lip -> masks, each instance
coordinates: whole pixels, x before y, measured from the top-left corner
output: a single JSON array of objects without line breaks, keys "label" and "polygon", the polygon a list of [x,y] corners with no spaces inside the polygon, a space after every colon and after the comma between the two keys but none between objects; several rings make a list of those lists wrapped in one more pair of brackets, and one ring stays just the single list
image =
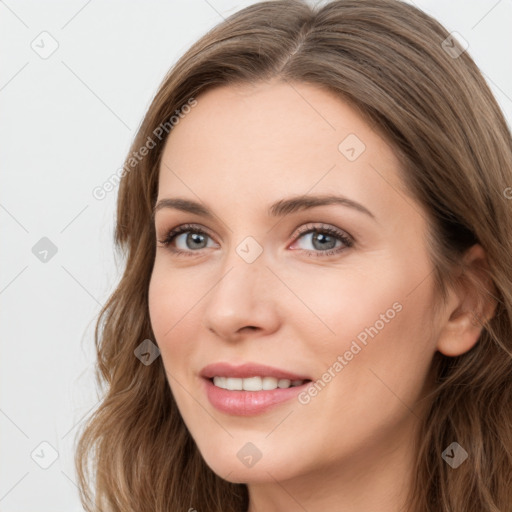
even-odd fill
[{"label": "lip", "polygon": [[210,379],[216,376],[228,377],[245,378],[259,376],[263,377],[267,376],[279,379],[300,380],[312,380],[309,376],[292,373],[288,371],[273,367],[255,363],[246,363],[236,366],[226,362],[220,362],[207,365],[200,372],[201,378]]},{"label": "lip", "polygon": [[[310,384],[311,379],[307,376],[296,374],[277,368],[259,364],[251,363],[235,366],[228,363],[215,363],[206,366],[200,373],[204,387],[204,391],[211,405],[223,413],[236,416],[254,416],[265,412],[294,398]],[[277,379],[304,380],[308,381],[299,386],[287,388],[277,388],[273,390],[249,391],[233,391],[220,388],[214,385],[211,379],[215,376],[246,378],[257,376],[269,376]]]},{"label": "lip", "polygon": [[277,388],[273,390],[249,391],[232,391],[220,388],[214,385],[210,379],[202,378],[207,397],[212,406],[223,413],[236,416],[252,416],[264,413],[273,408],[290,400],[295,397],[311,384],[311,382],[306,382],[301,385],[288,388]]}]

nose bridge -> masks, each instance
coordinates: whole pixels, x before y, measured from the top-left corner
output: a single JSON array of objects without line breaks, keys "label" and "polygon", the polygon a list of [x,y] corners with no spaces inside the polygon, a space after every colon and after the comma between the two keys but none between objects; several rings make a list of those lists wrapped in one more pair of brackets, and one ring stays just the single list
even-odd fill
[{"label": "nose bridge", "polygon": [[272,328],[276,320],[276,305],[273,296],[277,289],[268,281],[275,278],[267,267],[268,262],[262,245],[252,236],[246,236],[241,242],[232,245],[226,255],[217,279],[211,290],[205,312],[205,322],[207,327],[214,330],[217,334],[228,337],[243,327],[251,326],[266,329]]},{"label": "nose bridge", "polygon": [[227,309],[237,309],[241,310],[251,308],[253,303],[264,298],[268,300],[268,296],[265,292],[268,287],[264,286],[266,281],[271,273],[266,267],[267,262],[262,245],[254,237],[248,236],[237,244],[233,244],[226,255],[222,267],[222,277],[212,290],[216,297],[216,301],[219,306],[221,300],[226,302]]}]

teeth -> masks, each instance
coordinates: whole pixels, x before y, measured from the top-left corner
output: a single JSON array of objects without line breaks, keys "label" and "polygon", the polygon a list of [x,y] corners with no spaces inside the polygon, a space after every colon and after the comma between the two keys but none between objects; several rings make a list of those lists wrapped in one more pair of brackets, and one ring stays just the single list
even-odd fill
[{"label": "teeth", "polygon": [[278,381],[276,378],[270,377],[263,377],[262,382],[262,388],[260,389],[267,390],[272,390],[277,388],[278,386]]},{"label": "teeth", "polygon": [[259,377],[250,377],[252,378],[238,379],[242,382],[242,386],[243,390],[250,391],[257,391],[262,389],[262,379]]},{"label": "teeth", "polygon": [[226,378],[226,389],[233,390],[242,390],[243,388],[243,379],[239,378]]},{"label": "teeth", "polygon": [[287,388],[302,385],[304,381],[302,380],[277,379],[272,377],[261,377],[257,376],[248,378],[238,378],[215,376],[213,380],[214,385],[220,388],[230,390],[260,391],[263,390],[273,390],[277,388]]}]

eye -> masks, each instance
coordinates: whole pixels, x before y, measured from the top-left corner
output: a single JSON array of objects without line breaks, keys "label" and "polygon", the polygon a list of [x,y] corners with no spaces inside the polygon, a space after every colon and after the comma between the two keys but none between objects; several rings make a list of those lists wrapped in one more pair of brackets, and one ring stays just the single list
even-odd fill
[{"label": "eye", "polygon": [[[313,249],[308,249],[300,246],[299,249],[319,257],[333,255],[353,246],[353,239],[348,235],[339,229],[329,225],[314,226],[311,223],[300,228],[295,238],[294,245],[299,241],[309,239]],[[208,244],[208,239],[211,239],[210,235],[201,227],[191,224],[184,224],[173,229],[168,232],[163,240],[157,240],[172,252],[178,255],[195,256],[200,250],[213,246]]]},{"label": "eye", "polygon": [[[169,248],[173,253],[187,255],[187,256],[194,255],[193,253],[198,251],[195,249],[203,249],[207,247],[205,244],[208,238],[212,238],[204,230],[197,226],[189,224],[184,224],[173,229],[168,232],[163,240],[158,240],[163,246]],[[182,248],[176,248],[171,245],[174,241],[177,245],[181,242]]]},{"label": "eye", "polygon": [[302,247],[299,248],[318,257],[323,257],[333,255],[353,246],[354,243],[351,237],[339,229],[332,226],[325,225],[317,226],[308,224],[298,230],[297,241],[293,243],[296,245],[298,241],[307,240],[314,250]]}]

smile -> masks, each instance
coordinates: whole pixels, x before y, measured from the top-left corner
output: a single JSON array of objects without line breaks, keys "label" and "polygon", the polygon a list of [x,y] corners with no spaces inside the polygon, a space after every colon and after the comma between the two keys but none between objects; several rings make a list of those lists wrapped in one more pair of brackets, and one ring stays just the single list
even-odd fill
[{"label": "smile", "polygon": [[302,385],[305,380],[276,379],[278,378],[268,376],[264,377],[257,376],[246,378],[227,377],[215,376],[213,379],[213,384],[217,387],[228,390],[234,391],[238,390],[251,391],[273,390],[279,388],[283,389]]},{"label": "smile", "polygon": [[263,413],[279,405],[283,405],[293,399],[311,383],[309,376],[270,366],[249,362],[237,366],[227,362],[219,362],[205,366],[199,374],[203,387],[203,391],[211,405],[220,412],[234,416],[251,416]]}]

